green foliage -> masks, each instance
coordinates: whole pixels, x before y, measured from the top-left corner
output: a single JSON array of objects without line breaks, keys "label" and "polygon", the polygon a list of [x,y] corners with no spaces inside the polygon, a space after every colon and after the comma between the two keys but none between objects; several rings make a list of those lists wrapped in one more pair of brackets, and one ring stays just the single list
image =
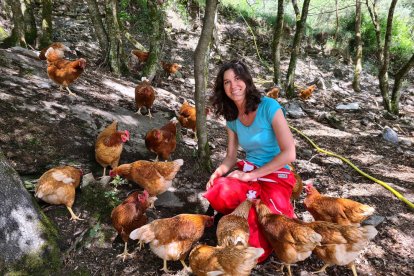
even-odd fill
[{"label": "green foliage", "polygon": [[124,184],[127,184],[128,182],[127,180],[122,178],[122,177],[118,175],[110,182],[113,186],[117,187]]}]

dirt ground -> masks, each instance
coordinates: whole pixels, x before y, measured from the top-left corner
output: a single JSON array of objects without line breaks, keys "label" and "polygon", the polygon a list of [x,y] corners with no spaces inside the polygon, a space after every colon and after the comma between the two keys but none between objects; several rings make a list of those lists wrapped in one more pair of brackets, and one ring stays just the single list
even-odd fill
[{"label": "dirt ground", "polygon": [[[96,59],[84,41],[71,41],[88,60],[88,69],[71,88],[79,97],[74,98],[60,91],[48,80],[44,64],[17,50],[0,51],[0,69],[1,147],[18,172],[30,183],[46,170],[59,164],[76,164],[82,167],[85,174],[92,173],[96,179],[103,172],[94,159],[93,147],[96,136],[105,125],[115,119],[132,133],[132,141],[125,146],[121,163],[154,158],[145,148],[142,137],[149,128],[160,126],[173,116],[179,105],[179,97],[193,99],[194,87],[192,52],[196,45],[199,31],[191,31],[171,14],[172,30],[164,47],[168,60],[180,62],[183,66],[181,75],[171,79],[160,77],[157,86],[157,98],[152,112],[156,117],[152,120],[135,114],[133,90],[137,82],[134,78],[115,78],[95,63]],[[306,135],[321,148],[346,157],[362,171],[385,182],[405,196],[409,201],[414,202],[414,87],[412,82],[407,82],[401,92],[401,117],[393,117],[384,112],[376,78],[364,71],[361,93],[354,93],[351,86],[353,68],[332,57],[319,56],[312,58],[304,56],[298,63],[296,73],[298,86],[303,86],[320,76],[326,84],[326,90],[317,90],[308,102],[297,99],[288,100],[282,96],[277,100],[288,109],[288,123]],[[386,218],[377,228],[379,233],[356,260],[358,275],[414,275],[414,249],[413,210],[383,187],[365,177],[337,158],[319,152],[299,133],[293,131],[297,148],[296,168],[304,180],[312,179],[320,192],[332,196],[349,198],[376,207],[376,214]],[[78,191],[74,211],[86,220],[71,223],[66,208],[39,202],[47,216],[55,223],[60,235],[59,245],[64,255],[64,264],[60,275],[165,275],[160,270],[163,262],[151,252],[148,246],[139,252],[135,242],[129,243],[129,251],[135,255],[124,262],[116,256],[122,252],[124,245],[111,225],[109,213],[136,186],[132,184],[101,186],[98,180]],[[173,183],[171,192],[177,199],[173,204],[156,205],[156,209],[148,212],[150,219],[167,217],[182,213],[203,213],[206,207],[200,199],[210,175],[199,168],[192,136],[181,130],[181,136],[172,159],[184,158],[184,164]],[[258,62],[250,35],[244,23],[220,20],[220,53],[214,50],[210,63],[210,85],[222,60],[241,58],[249,65],[259,88],[264,92],[271,82],[271,73]],[[215,167],[224,158],[226,147],[226,134],[223,119],[208,117],[207,128]],[[322,266],[322,262],[313,256],[291,267],[294,275],[308,275]],[[252,275],[282,275],[273,268],[278,259],[272,256],[269,260],[253,269]],[[303,196],[296,203],[296,214],[301,219],[308,220],[312,217],[303,207]],[[334,266],[327,269],[327,275],[352,275],[351,270],[345,267]],[[398,134],[398,143],[388,142],[382,137],[386,125]],[[200,242],[214,245],[216,241],[214,227],[207,229]],[[269,44],[265,44],[267,33],[258,36],[264,59],[270,60]],[[179,262],[168,262],[173,275],[185,275]],[[340,110],[337,105],[358,103],[359,108],[354,110]],[[303,116],[296,116],[292,111],[292,104],[297,104],[303,111]],[[283,73],[287,71],[289,56],[285,54],[282,66]],[[63,36],[56,39],[66,41]]]}]

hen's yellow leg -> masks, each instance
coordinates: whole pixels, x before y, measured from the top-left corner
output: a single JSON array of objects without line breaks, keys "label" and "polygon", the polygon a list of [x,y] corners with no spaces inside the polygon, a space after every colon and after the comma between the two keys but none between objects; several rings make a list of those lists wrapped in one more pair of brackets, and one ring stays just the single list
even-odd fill
[{"label": "hen's yellow leg", "polygon": [[285,265],[287,266],[288,271],[288,275],[291,276],[292,276],[290,265],[290,264]]},{"label": "hen's yellow leg", "polygon": [[82,219],[76,215],[74,213],[71,207],[67,206],[66,206],[71,215],[71,219],[69,220],[75,220],[73,221],[80,220],[85,220],[83,219]]},{"label": "hen's yellow leg", "polygon": [[153,116],[152,117],[149,107],[148,110],[148,116],[150,119],[154,117]]},{"label": "hen's yellow leg", "polygon": [[137,109],[139,110],[135,113],[141,115],[142,115],[140,109],[141,111],[141,107]]},{"label": "hen's yellow leg", "polygon": [[351,268],[354,276],[357,276],[356,267],[354,262],[353,262],[350,264],[349,265]]},{"label": "hen's yellow leg", "polygon": [[77,96],[77,95],[70,90],[69,87],[66,87],[66,88],[70,95]]},{"label": "hen's yellow leg", "polygon": [[160,270],[162,270],[166,273],[170,273],[172,271],[168,270],[167,265],[167,260],[165,259],[163,259],[163,268]]},{"label": "hen's yellow leg", "polygon": [[329,265],[330,264],[325,264],[322,268],[317,271],[311,273],[313,274],[322,273],[322,272],[326,273],[326,269]]},{"label": "hen's yellow leg", "polygon": [[180,261],[182,264],[185,270],[190,271],[188,272],[192,272],[191,268],[186,265],[184,261],[185,260],[180,260]]},{"label": "hen's yellow leg", "polygon": [[124,252],[121,254],[117,255],[117,257],[122,257],[123,259],[123,263],[127,257],[132,256],[132,254],[129,254],[127,248],[127,242],[125,242]]}]

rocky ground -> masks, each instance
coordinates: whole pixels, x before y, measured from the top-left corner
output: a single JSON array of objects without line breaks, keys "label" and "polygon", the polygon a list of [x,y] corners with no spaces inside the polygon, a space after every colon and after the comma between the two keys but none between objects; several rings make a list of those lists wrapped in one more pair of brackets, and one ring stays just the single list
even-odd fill
[{"label": "rocky ground", "polygon": [[[130,77],[116,78],[98,66],[96,47],[84,9],[73,10],[61,11],[55,14],[56,41],[69,41],[72,47],[88,60],[87,71],[70,87],[77,97],[69,96],[66,91],[61,92],[47,77],[45,64],[35,58],[35,52],[19,49],[0,50],[0,129],[1,149],[26,181],[28,188],[47,169],[60,164],[72,164],[81,166],[87,176],[77,194],[74,211],[86,220],[73,223],[64,207],[52,206],[39,202],[46,214],[56,225],[61,237],[60,246],[64,256],[64,265],[59,275],[161,275],[162,262],[148,248],[138,251],[135,243],[129,244],[129,251],[134,253],[134,257],[123,262],[115,256],[123,251],[123,243],[110,223],[110,211],[136,186],[126,183],[118,185],[96,180],[102,173],[102,169],[94,160],[94,142],[100,130],[114,120],[118,120],[121,128],[131,131],[131,139],[124,147],[121,163],[154,157],[144,146],[143,137],[149,129],[161,126],[174,116],[183,98],[193,99],[194,87],[192,54],[197,42],[200,29],[195,30],[185,25],[175,13],[168,13],[171,24],[164,50],[166,59],[180,62],[183,66],[181,74],[174,78],[159,77],[156,102],[153,109],[154,119],[135,114],[134,90],[137,80]],[[412,82],[407,82],[401,92],[401,117],[394,117],[384,112],[376,78],[365,72],[362,78],[362,92],[357,94],[351,88],[352,68],[331,57],[319,56],[312,58],[304,56],[299,60],[296,72],[298,86],[304,86],[318,77],[324,80],[327,90],[317,90],[308,102],[297,99],[288,100],[282,96],[278,99],[288,112],[288,123],[309,137],[321,148],[332,151],[347,158],[366,173],[389,184],[412,202],[414,201],[414,87]],[[379,233],[357,260],[357,269],[360,275],[413,275],[414,252],[413,210],[383,187],[364,177],[339,159],[319,153],[298,133],[293,130],[297,148],[296,168],[303,179],[312,179],[319,190],[327,195],[350,198],[373,206],[385,220],[377,227]],[[154,210],[147,215],[152,219],[166,217],[185,212],[204,213],[207,207],[201,196],[209,176],[198,167],[194,140],[182,129],[173,159],[184,158],[184,164],[173,183],[173,188],[161,196]],[[219,48],[212,53],[209,82],[212,82],[222,60],[241,58],[250,66],[258,87],[264,91],[271,82],[271,73],[258,62],[250,33],[243,22],[236,22],[220,19]],[[207,124],[213,162],[216,166],[224,157],[226,141],[223,119],[210,117]],[[308,275],[323,264],[312,257],[292,267],[294,275]],[[273,257],[253,271],[252,275],[276,275],[273,263],[278,260]],[[270,60],[269,32],[257,36],[264,60]],[[298,218],[309,220],[311,215],[303,207],[303,195],[296,205]],[[351,275],[349,268],[336,266],[327,269],[327,275]],[[209,228],[201,242],[215,245],[214,228]],[[178,275],[184,275],[179,262],[171,262],[168,267]],[[284,54],[282,71],[287,72],[288,55]]]}]

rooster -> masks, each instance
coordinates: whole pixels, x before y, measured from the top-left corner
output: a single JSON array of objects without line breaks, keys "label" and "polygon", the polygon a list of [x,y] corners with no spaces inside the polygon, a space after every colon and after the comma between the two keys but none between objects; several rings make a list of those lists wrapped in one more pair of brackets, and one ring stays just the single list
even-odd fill
[{"label": "rooster", "polygon": [[137,184],[147,191],[151,197],[152,202],[156,200],[156,195],[162,194],[172,185],[172,181],[175,177],[183,163],[183,159],[178,159],[170,162],[152,162],[144,160],[140,160],[129,164],[123,164],[110,171],[110,176],[114,177],[118,175],[131,181]]},{"label": "rooster", "polygon": [[62,166],[60,167],[56,167],[49,170],[42,175],[38,181],[35,191],[35,197],[36,197],[50,204],[58,205],[63,204],[65,205],[71,215],[71,220],[75,221],[78,220],[83,220],[73,212],[72,207],[74,203],[75,197],[75,189],[79,186],[82,175],[82,170],[76,168],[71,166]]},{"label": "rooster", "polygon": [[112,224],[119,234],[124,242],[124,252],[116,257],[122,257],[124,262],[130,254],[128,253],[127,246],[130,232],[135,229],[147,223],[147,218],[145,214],[146,209],[150,206],[150,202],[148,200],[148,192],[144,191],[143,193],[138,192],[134,192],[127,197],[122,203],[113,209],[111,216]]},{"label": "rooster", "polygon": [[307,195],[304,201],[304,204],[307,210],[311,213],[315,220],[319,220],[337,223],[343,225],[358,225],[369,216],[375,212],[374,208],[349,199],[330,197],[321,195],[311,183],[308,183],[305,188]]},{"label": "rooster", "polygon": [[167,261],[172,260],[179,260],[187,271],[189,268],[184,261],[193,244],[201,238],[204,232],[205,227],[213,226],[214,218],[209,216],[196,214],[181,214],[170,218],[158,219],[131,232],[130,238],[134,240],[139,240],[139,244],[149,243],[152,251],[155,254],[163,260],[163,266],[162,270],[167,273],[170,272],[167,267]]},{"label": "rooster", "polygon": [[135,91],[135,100],[137,109],[136,113],[142,115],[141,113],[141,109],[142,107],[146,107],[148,111],[148,115],[151,119],[152,117],[150,110],[154,102],[155,98],[155,91],[153,87],[150,84],[148,80],[143,80],[140,84],[136,86]]},{"label": "rooster", "polygon": [[258,259],[265,251],[261,248],[249,247],[240,245],[234,246],[219,247],[214,247],[206,245],[197,245],[191,252],[189,258],[190,266],[193,273],[197,276],[220,275],[248,276],[256,264]]},{"label": "rooster", "polygon": [[165,125],[159,129],[153,129],[147,132],[145,139],[145,145],[148,150],[157,154],[155,161],[158,161],[160,155],[162,159],[166,160],[170,158],[172,152],[174,152],[176,148],[176,125],[178,121],[175,118],[169,122]]},{"label": "rooster", "polygon": [[95,156],[96,160],[103,168],[103,176],[105,176],[107,166],[111,166],[113,168],[117,167],[118,165],[123,148],[123,143],[129,141],[130,135],[128,130],[122,131],[118,131],[117,128],[118,122],[114,121],[101,132],[98,136],[95,145]]}]

